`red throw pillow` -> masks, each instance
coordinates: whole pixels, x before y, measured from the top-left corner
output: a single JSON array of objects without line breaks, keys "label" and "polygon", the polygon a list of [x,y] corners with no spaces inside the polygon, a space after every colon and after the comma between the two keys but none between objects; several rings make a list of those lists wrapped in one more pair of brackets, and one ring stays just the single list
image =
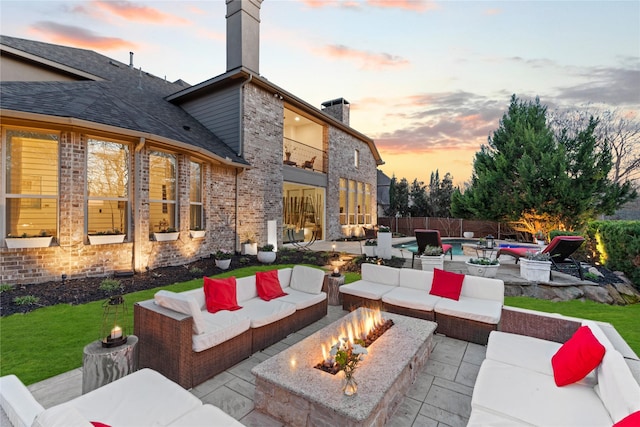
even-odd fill
[{"label": "red throw pillow", "polygon": [[636,427],[640,426],[640,411],[638,411],[631,414],[614,424],[613,427]]},{"label": "red throw pillow", "polygon": [[287,295],[287,293],[283,292],[280,284],[277,270],[272,270],[265,272],[256,272],[256,285],[258,296],[265,301],[269,301],[276,298]]},{"label": "red throw pillow", "polygon": [[582,379],[590,372],[600,364],[606,351],[604,346],[597,340],[588,326],[581,326],[568,341],[565,342],[552,357],[551,361],[553,369],[555,383],[558,387],[574,383]]},{"label": "red throw pillow", "polygon": [[223,279],[215,279],[204,277],[204,290],[207,310],[212,313],[223,310],[233,311],[243,308],[237,305],[236,288],[236,281],[235,277],[231,277]]},{"label": "red throw pillow", "polygon": [[434,267],[434,274],[430,294],[456,300],[458,300],[461,292],[464,275],[445,271]]},{"label": "red throw pillow", "polygon": [[111,427],[108,425],[100,422],[94,421],[89,422],[95,427]]}]

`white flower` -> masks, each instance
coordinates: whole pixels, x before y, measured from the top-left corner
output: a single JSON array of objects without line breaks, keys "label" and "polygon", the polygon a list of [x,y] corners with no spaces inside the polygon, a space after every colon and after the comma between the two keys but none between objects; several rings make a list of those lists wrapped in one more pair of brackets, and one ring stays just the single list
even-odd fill
[{"label": "white flower", "polygon": [[364,355],[368,354],[368,350],[359,344],[353,344],[352,348],[352,352],[353,354]]}]

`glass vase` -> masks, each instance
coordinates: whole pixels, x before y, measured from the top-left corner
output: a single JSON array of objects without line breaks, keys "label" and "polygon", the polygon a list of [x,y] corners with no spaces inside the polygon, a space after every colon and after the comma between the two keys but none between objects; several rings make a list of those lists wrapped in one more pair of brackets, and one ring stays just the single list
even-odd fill
[{"label": "glass vase", "polygon": [[342,389],[345,395],[350,396],[355,395],[357,392],[358,385],[353,375],[353,372],[344,371],[343,385]]}]

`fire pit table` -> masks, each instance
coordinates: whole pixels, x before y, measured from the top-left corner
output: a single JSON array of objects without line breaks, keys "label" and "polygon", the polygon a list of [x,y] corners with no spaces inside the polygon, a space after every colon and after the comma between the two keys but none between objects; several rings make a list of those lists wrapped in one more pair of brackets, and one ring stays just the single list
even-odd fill
[{"label": "fire pit table", "polygon": [[345,396],[342,391],[343,372],[333,375],[313,367],[323,360],[322,347],[339,339],[344,325],[362,316],[364,308],[358,309],[253,368],[252,372],[256,377],[255,408],[282,421],[287,425],[302,426],[329,425],[352,426],[383,426],[392,415],[420,370],[427,360],[432,348],[432,337],[437,325],[429,321],[383,312],[382,318],[395,324],[367,348],[368,352],[364,360],[359,363],[354,376],[358,384],[357,395]]}]

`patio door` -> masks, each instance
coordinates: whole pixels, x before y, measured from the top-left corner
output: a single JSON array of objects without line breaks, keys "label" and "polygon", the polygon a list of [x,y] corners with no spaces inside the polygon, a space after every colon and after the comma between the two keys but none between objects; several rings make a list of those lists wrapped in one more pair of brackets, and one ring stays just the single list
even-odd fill
[{"label": "patio door", "polygon": [[323,240],[325,231],[325,189],[323,188],[285,182],[283,190],[283,243],[300,242],[308,242],[314,240]]}]

